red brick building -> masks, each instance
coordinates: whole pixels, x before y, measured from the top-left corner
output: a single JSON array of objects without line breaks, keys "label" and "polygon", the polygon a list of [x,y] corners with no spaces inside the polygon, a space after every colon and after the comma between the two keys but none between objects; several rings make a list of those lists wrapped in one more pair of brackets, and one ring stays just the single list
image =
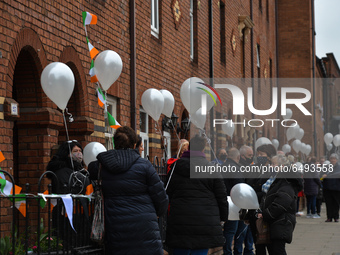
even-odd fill
[{"label": "red brick building", "polygon": [[[89,70],[91,62],[82,21],[82,10],[98,15],[98,23],[87,27],[89,40],[100,52],[108,49],[116,51],[122,58],[123,70],[121,75],[108,91],[109,110],[120,124],[130,126],[142,135],[147,155],[162,157],[161,136],[163,114],[155,129],[155,122],[142,111],[141,96],[147,88],[168,89],[174,96],[176,102],[174,112],[179,117],[178,123],[189,117],[180,99],[180,89],[183,82],[190,77],[213,78],[262,78],[251,83],[254,93],[254,108],[269,109],[272,103],[271,92],[273,87],[283,86],[270,78],[315,78],[315,61],[312,1],[281,0],[219,1],[202,0],[181,1],[177,0],[123,1],[86,0],[78,2],[53,1],[49,3],[39,0],[25,1],[0,1],[0,111],[0,148],[7,159],[0,163],[1,168],[13,174],[19,186],[28,182],[34,185],[44,171],[51,156],[51,148],[67,139],[62,113],[43,91],[40,82],[41,73],[49,63],[58,61],[67,64],[75,74],[75,88],[68,105],[68,110],[75,119],[71,124],[66,116],[70,139],[77,139],[84,147],[88,142],[96,141],[104,144],[112,135],[106,127],[103,110],[97,105],[96,85],[90,82]],[[317,104],[323,105],[322,84],[310,83],[304,87],[312,92],[313,99],[305,106],[312,111],[312,117],[300,115],[298,110],[294,109],[294,117],[305,130],[304,141],[314,147],[312,154],[322,155],[324,151],[322,144],[323,132],[320,112],[313,110]],[[260,136],[280,139],[280,148],[284,141],[284,128],[277,126],[273,128],[267,124],[259,128],[237,127],[233,140],[234,145],[251,144]],[[217,112],[216,117],[231,116],[233,106],[230,93],[224,95],[223,111]],[[215,149],[221,146],[231,146],[230,139],[217,127],[214,143]],[[168,155],[176,150],[177,140],[174,132],[164,133],[171,143]],[[232,116],[235,121],[264,118],[246,111],[244,115]],[[280,112],[276,111],[266,118],[281,118]],[[17,105],[18,114],[11,112],[11,104]],[[241,87],[245,95],[248,84]]]}]

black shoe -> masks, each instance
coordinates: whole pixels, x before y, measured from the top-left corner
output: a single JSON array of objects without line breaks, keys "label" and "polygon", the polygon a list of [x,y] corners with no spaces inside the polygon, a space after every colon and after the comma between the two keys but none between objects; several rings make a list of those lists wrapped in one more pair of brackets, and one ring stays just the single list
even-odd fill
[{"label": "black shoe", "polygon": [[334,222],[339,222],[339,219],[334,219]]},{"label": "black shoe", "polygon": [[332,222],[332,219],[328,219],[324,222]]}]

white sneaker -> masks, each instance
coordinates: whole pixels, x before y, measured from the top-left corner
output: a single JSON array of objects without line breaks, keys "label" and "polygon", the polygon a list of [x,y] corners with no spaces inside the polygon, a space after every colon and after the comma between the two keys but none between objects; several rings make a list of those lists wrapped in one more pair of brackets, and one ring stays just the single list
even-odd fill
[{"label": "white sneaker", "polygon": [[321,218],[318,214],[315,214],[313,215],[312,216],[313,219]]},{"label": "white sneaker", "polygon": [[308,214],[307,213],[306,218],[312,218],[312,214]]}]

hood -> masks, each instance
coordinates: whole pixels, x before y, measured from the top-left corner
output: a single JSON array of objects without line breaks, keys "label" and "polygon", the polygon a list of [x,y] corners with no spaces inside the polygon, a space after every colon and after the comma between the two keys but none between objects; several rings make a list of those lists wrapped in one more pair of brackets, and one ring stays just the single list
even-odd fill
[{"label": "hood", "polygon": [[[46,170],[49,171],[55,172],[63,168],[68,168],[72,169],[71,161],[68,157],[65,161],[65,159],[61,159],[59,156],[55,155],[48,164]],[[81,164],[73,160],[74,169],[77,171],[82,169],[83,167]]]},{"label": "hood", "polygon": [[277,178],[281,178],[286,180],[287,182],[291,183],[294,188],[296,192],[301,192],[299,191],[303,190],[303,178],[297,173],[290,173],[292,174],[288,177],[290,178],[285,178],[284,173],[279,173],[277,176]]},{"label": "hood", "polygon": [[98,160],[102,165],[106,169],[112,173],[119,173],[124,172],[130,169],[131,167],[140,157],[139,151],[136,149],[128,149],[124,150],[108,150],[110,151],[100,153],[97,157]]}]

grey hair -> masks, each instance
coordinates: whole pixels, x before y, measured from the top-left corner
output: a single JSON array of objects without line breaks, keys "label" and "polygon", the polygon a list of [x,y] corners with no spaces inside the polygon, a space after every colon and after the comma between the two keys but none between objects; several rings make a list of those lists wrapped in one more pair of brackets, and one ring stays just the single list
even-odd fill
[{"label": "grey hair", "polygon": [[287,160],[289,159],[285,156],[281,154],[277,154],[279,155],[276,155],[271,158],[272,160],[272,161],[276,159],[277,159],[278,166],[279,165],[286,166],[290,166],[291,164],[290,160]]},{"label": "grey hair", "polygon": [[339,158],[337,154],[336,153],[332,153],[329,158],[329,159],[334,158],[338,160]]},{"label": "grey hair", "polygon": [[247,150],[251,149],[252,151],[252,148],[246,145],[244,145],[240,148],[239,152],[240,150],[240,155],[242,156],[246,154],[247,152]]}]

